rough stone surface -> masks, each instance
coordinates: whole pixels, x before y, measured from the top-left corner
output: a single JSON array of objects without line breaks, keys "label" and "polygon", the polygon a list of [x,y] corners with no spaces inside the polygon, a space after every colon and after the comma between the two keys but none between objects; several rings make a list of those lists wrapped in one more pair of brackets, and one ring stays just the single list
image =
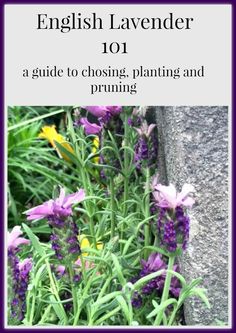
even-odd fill
[{"label": "rough stone surface", "polygon": [[180,191],[184,183],[190,183],[194,185],[196,202],[193,208],[189,213],[191,219],[190,242],[188,249],[180,260],[181,272],[188,281],[201,276],[204,280],[203,285],[207,290],[208,297],[212,307],[209,311],[199,299],[191,298],[185,303],[185,320],[187,325],[216,325],[217,319],[228,324],[228,232],[229,228],[228,219],[228,107],[186,107],[157,107],[149,109],[149,114],[156,117],[160,145],[159,154],[159,169],[162,181],[175,184]]}]

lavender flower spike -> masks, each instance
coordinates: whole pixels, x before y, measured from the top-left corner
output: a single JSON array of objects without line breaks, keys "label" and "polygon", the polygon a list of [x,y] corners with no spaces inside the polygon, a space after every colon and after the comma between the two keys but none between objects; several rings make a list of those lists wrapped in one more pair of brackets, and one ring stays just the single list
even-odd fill
[{"label": "lavender flower spike", "polygon": [[166,186],[159,184],[155,186],[155,190],[153,193],[153,195],[159,207],[176,209],[176,207],[181,206],[189,207],[191,208],[194,203],[194,199],[189,196],[189,192],[190,193],[194,191],[194,187],[192,185],[188,184],[184,184],[180,193],[177,193],[177,192],[173,184],[168,185],[170,186]]},{"label": "lavender flower spike", "polygon": [[29,272],[32,268],[32,258],[27,258],[25,259],[21,262],[18,263],[18,267],[21,273],[23,272],[24,274],[28,274]]},{"label": "lavender flower spike", "polygon": [[58,265],[56,268],[56,272],[58,277],[60,278],[61,277],[65,274],[66,270],[66,267],[63,265]]},{"label": "lavender flower spike", "polygon": [[143,260],[141,260],[141,264],[146,273],[147,271],[148,273],[155,272],[159,270],[164,269],[166,268],[166,264],[164,262],[161,258],[161,255],[157,253],[151,253],[147,261]]},{"label": "lavender flower spike", "polygon": [[152,124],[148,125],[146,121],[144,121],[141,126],[140,128],[136,128],[135,126],[135,129],[138,133],[140,137],[144,137],[149,138],[153,130],[156,126],[156,124]]},{"label": "lavender flower spike", "polygon": [[22,244],[28,244],[31,242],[25,238],[19,237],[22,233],[20,226],[15,226],[10,233],[8,232],[7,242],[8,250],[8,296],[9,322],[13,324],[19,324],[23,320],[25,312],[25,303],[27,288],[28,287],[29,273],[32,267],[32,259],[27,258],[20,262],[17,256],[19,250],[18,246]]},{"label": "lavender flower spike", "polygon": [[39,220],[45,218],[51,217],[52,216],[63,217],[67,217],[71,215],[72,213],[72,208],[71,210],[72,205],[81,202],[85,197],[85,193],[83,189],[82,189],[75,193],[66,196],[65,193],[65,189],[61,188],[59,197],[57,199],[53,200],[52,199],[48,201],[25,212],[27,216],[27,220],[32,220],[36,219]]},{"label": "lavender flower spike", "polygon": [[28,215],[28,220],[47,218],[49,224],[52,228],[52,232],[50,237],[52,246],[52,248],[55,252],[56,257],[65,265],[74,261],[76,257],[80,254],[80,247],[78,239],[78,229],[76,224],[71,217],[72,215],[72,205],[81,202],[85,197],[85,193],[82,189],[75,193],[65,196],[65,190],[61,188],[59,197],[54,200],[49,200],[43,204],[29,210],[25,213]]},{"label": "lavender flower spike", "polygon": [[[149,257],[147,261],[142,260],[141,263],[142,268],[138,276],[132,278],[132,283],[136,282],[137,280],[154,272],[159,272],[157,271],[163,270],[162,274],[153,279],[148,281],[142,288],[141,291],[135,291],[131,300],[132,306],[136,308],[140,308],[146,299],[146,296],[148,296],[155,292],[159,297],[162,295],[165,282],[166,272],[167,267],[166,263],[162,259],[161,254],[156,253],[152,253]],[[181,288],[180,281],[175,277],[171,277],[170,291],[173,296],[177,298],[179,295]],[[174,264],[173,269],[174,271],[178,271],[178,266]]]},{"label": "lavender flower spike", "polygon": [[106,107],[108,111],[109,112],[114,116],[120,114],[122,111],[122,107],[120,106],[106,106]]},{"label": "lavender flower spike", "polygon": [[80,123],[83,127],[86,134],[87,135],[93,134],[97,134],[101,132],[102,128],[102,126],[100,126],[95,123],[90,123],[87,118],[86,119],[85,117],[80,119]]},{"label": "lavender flower spike", "polygon": [[30,241],[24,238],[18,236],[22,235],[21,227],[19,226],[15,226],[10,233],[8,231],[7,236],[7,245],[8,249],[14,249],[18,247],[19,245],[24,244],[29,244],[30,242]]},{"label": "lavender flower spike", "polygon": [[145,117],[147,111],[147,107],[143,106],[139,106],[141,107],[137,107],[133,109],[132,115],[136,117],[146,118]]}]

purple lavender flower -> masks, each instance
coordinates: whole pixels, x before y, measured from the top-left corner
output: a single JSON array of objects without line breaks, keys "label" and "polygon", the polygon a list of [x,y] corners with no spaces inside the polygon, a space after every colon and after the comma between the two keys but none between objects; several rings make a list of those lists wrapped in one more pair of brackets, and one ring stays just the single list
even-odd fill
[{"label": "purple lavender flower", "polygon": [[83,108],[84,108],[93,115],[97,117],[101,125],[105,125],[109,123],[112,118],[118,116],[122,111],[122,107],[120,106],[83,106]]},{"label": "purple lavender flower", "polygon": [[143,106],[139,106],[141,107],[137,107],[133,109],[132,116],[137,117],[139,117],[143,119],[145,118],[147,110],[147,107]]},{"label": "purple lavender flower", "polygon": [[63,306],[66,312],[69,313],[70,313],[73,306],[73,302],[68,300],[71,299],[72,297],[71,293],[67,290],[63,290],[63,292],[61,296],[61,300],[65,301],[67,300],[69,301],[65,303],[63,303]]},{"label": "purple lavender flower", "polygon": [[86,110],[95,116],[99,118],[103,118],[107,113],[109,113],[114,116],[115,115],[117,115],[122,112],[122,107],[120,106],[83,106]]},{"label": "purple lavender flower", "polygon": [[164,224],[164,232],[163,241],[167,248],[169,252],[172,252],[176,251],[177,247],[176,236],[176,234],[174,226],[174,222],[170,220]]},{"label": "purple lavender flower", "polygon": [[78,239],[78,229],[76,223],[71,219],[72,211],[72,205],[81,202],[85,197],[85,193],[83,189],[75,193],[65,196],[65,190],[61,188],[59,197],[57,199],[48,201],[43,204],[31,209],[26,212],[28,220],[37,219],[47,218],[49,224],[52,228],[51,240],[52,248],[55,252],[56,257],[60,260],[66,265],[76,259],[76,258],[80,253],[80,247]]},{"label": "purple lavender flower", "polygon": [[[157,222],[157,228],[160,244],[165,246],[168,251],[173,252],[180,247],[184,250],[186,250],[188,242],[189,236],[190,220],[184,211],[184,207],[190,207],[194,204],[194,199],[188,195],[193,191],[193,186],[189,184],[184,185],[181,192],[177,194],[176,190],[172,184],[169,186],[165,186],[158,184],[154,186],[153,195],[156,205],[160,207],[159,216]],[[173,216],[171,220],[169,216]]]},{"label": "purple lavender flower", "polygon": [[29,275],[32,268],[32,260],[31,258],[27,258],[22,261],[23,262],[18,262],[14,268],[13,271],[13,285],[14,297],[11,303],[11,315],[13,318],[15,323],[24,319],[26,308],[26,297],[29,280]]},{"label": "purple lavender flower", "polygon": [[133,126],[133,120],[130,118],[129,117],[127,121],[129,126]]},{"label": "purple lavender flower", "polygon": [[155,192],[154,190],[153,195],[159,207],[163,207],[175,209],[176,207],[181,206],[189,207],[191,208],[195,201],[194,201],[192,197],[189,196],[190,193],[194,191],[194,187],[192,185],[188,184],[184,184],[180,193],[177,193],[177,192],[173,184],[168,185],[170,186],[166,186],[159,184],[158,183],[155,187]]},{"label": "purple lavender flower", "polygon": [[157,221],[157,225],[158,235],[160,235],[163,227],[163,219],[166,213],[166,209],[165,208],[161,208],[159,212],[158,220]]},{"label": "purple lavender flower", "polygon": [[73,278],[74,283],[75,282],[79,282],[81,279],[81,274],[75,274]]},{"label": "purple lavender flower", "polygon": [[[189,232],[190,220],[184,211],[184,207],[191,207],[194,202],[193,198],[188,196],[189,192],[193,190],[193,186],[188,184],[184,185],[181,192],[177,193],[173,185],[165,186],[157,184],[153,193],[154,199],[156,203],[160,208],[159,216],[157,222],[157,226],[158,236],[162,245],[165,245],[167,250],[173,253],[177,248],[181,246],[183,250],[186,250],[188,242],[189,236]],[[170,220],[169,216],[174,217]]]},{"label": "purple lavender flower", "polygon": [[[143,277],[149,274],[166,268],[166,266],[165,262],[161,259],[161,255],[156,253],[152,253],[149,257],[147,261],[143,260],[141,260],[141,264],[143,268],[140,273],[140,277]],[[145,294],[151,294],[154,290],[158,291],[162,289],[164,285],[164,282],[163,275],[159,276],[154,279],[149,281],[142,289],[142,293]]]},{"label": "purple lavender flower", "polygon": [[[159,297],[162,294],[164,286],[166,273],[164,271],[161,275],[151,280],[145,284],[140,292],[135,291],[133,295],[132,302],[133,307],[137,308],[141,307],[144,301],[144,298],[154,293],[156,293]],[[147,261],[141,259],[141,264],[142,268],[139,274],[139,277],[133,277],[129,282],[135,283],[138,279],[148,275],[152,273],[167,269],[167,264],[163,260],[161,254],[156,253],[152,253],[149,257]],[[178,298],[181,288],[181,286],[179,281],[176,277],[172,277],[171,280],[170,291],[174,297]],[[173,270],[178,272],[178,266],[174,264]]]},{"label": "purple lavender flower", "polygon": [[65,189],[61,187],[59,197],[54,200],[50,200],[25,212],[27,216],[27,220],[32,220],[36,219],[39,220],[45,218],[49,218],[53,219],[55,224],[59,223],[60,222],[56,222],[56,218],[60,219],[61,218],[63,219],[71,215],[72,215],[72,205],[80,202],[84,200],[85,196],[85,191],[82,189],[75,193],[66,196],[65,193]]},{"label": "purple lavender flower", "polygon": [[[103,125],[103,129],[99,136],[100,146],[102,152],[99,157],[99,165],[108,165],[117,169],[122,168],[116,154],[112,150],[107,148],[103,149],[105,147],[111,147],[111,141],[110,137],[109,132],[112,133],[118,147],[122,147],[123,125],[122,120],[118,117],[113,116],[109,113],[101,120],[100,118],[99,120]],[[105,183],[110,177],[114,177],[118,172],[109,168],[105,168],[100,170],[100,176]]]},{"label": "purple lavender flower", "polygon": [[16,325],[20,323],[24,319],[25,309],[25,302],[28,285],[29,277],[29,273],[32,267],[32,259],[27,258],[20,262],[17,254],[20,250],[19,246],[23,244],[28,244],[31,242],[25,238],[19,237],[22,233],[20,226],[15,226],[10,233],[8,231],[8,237],[7,241],[8,249],[8,295],[9,323]]},{"label": "purple lavender flower", "polygon": [[157,140],[155,135],[153,131],[156,126],[157,125],[153,124],[148,125],[146,121],[147,120],[143,120],[141,125],[140,128],[138,128],[134,127],[137,132],[139,137],[134,149],[135,151],[134,162],[138,170],[141,170],[142,165],[145,164],[148,166],[150,166],[157,161]]},{"label": "purple lavender flower", "polygon": [[144,161],[148,160],[148,144],[145,139],[141,137],[142,138],[139,138],[137,143],[135,146],[135,150],[134,161],[137,169],[139,170],[141,169],[142,161]]},{"label": "purple lavender flower", "polygon": [[61,278],[66,272],[66,267],[63,265],[58,265],[55,270],[56,272],[57,278]]},{"label": "purple lavender flower", "polygon": [[99,125],[95,123],[90,123],[87,118],[83,117],[84,118],[81,118],[79,122],[83,127],[86,134],[86,135],[95,134],[99,134],[101,131],[102,130],[102,126]]},{"label": "purple lavender flower", "polygon": [[152,124],[148,125],[146,121],[143,121],[143,122],[140,127],[140,128],[133,127],[135,128],[135,129],[138,133],[140,137],[149,138],[152,132],[156,126],[156,124]]},{"label": "purple lavender flower", "polygon": [[151,253],[147,261],[143,260],[141,260],[141,264],[143,268],[142,272],[144,273],[144,276],[150,273],[151,272],[155,272],[159,270],[163,269],[166,267],[165,262],[161,259],[161,255],[157,253]]},{"label": "purple lavender flower", "polygon": [[22,235],[21,227],[19,226],[14,226],[14,227],[11,232],[8,232],[7,235],[7,245],[8,249],[16,249],[19,245],[24,244],[29,244],[30,242],[30,241],[24,238],[18,236]]},{"label": "purple lavender flower", "polygon": [[182,246],[183,250],[186,250],[189,238],[190,224],[190,220],[188,216],[186,216],[184,212],[182,207],[176,207],[175,212],[176,219],[177,221],[177,225],[179,230],[182,234]]},{"label": "purple lavender flower", "polygon": [[140,294],[136,291],[137,292],[134,292],[131,302],[132,306],[135,308],[139,308],[141,307],[143,302],[142,303],[142,298]]},{"label": "purple lavender flower", "polygon": [[180,246],[184,250],[186,250],[188,242],[189,236],[189,217],[183,214],[179,221],[178,218],[175,214],[174,220],[169,220],[166,216],[167,209],[161,207],[157,223],[157,234],[160,241],[160,245],[164,246],[168,252],[175,252]]},{"label": "purple lavender flower", "polygon": [[150,144],[149,153],[150,165],[155,164],[157,165],[158,146],[158,140],[157,136],[155,132],[152,132],[150,136]]},{"label": "purple lavender flower", "polygon": [[132,121],[132,125],[129,126],[131,126],[138,127],[142,125],[142,124],[145,120],[145,116],[147,111],[147,107],[135,107],[133,110],[130,120],[131,123]]}]

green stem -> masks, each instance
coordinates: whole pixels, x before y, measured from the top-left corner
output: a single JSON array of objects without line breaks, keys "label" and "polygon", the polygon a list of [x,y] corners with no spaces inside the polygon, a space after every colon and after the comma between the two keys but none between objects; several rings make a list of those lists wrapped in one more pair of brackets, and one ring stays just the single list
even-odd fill
[{"label": "green stem", "polygon": [[96,327],[97,326],[104,322],[108,319],[113,316],[118,312],[120,311],[121,307],[119,304],[116,308],[110,311],[103,316],[98,319],[95,323]]},{"label": "green stem", "polygon": [[74,318],[73,326],[76,326],[78,322],[82,308],[83,303],[91,286],[95,276],[98,270],[99,266],[99,264],[94,270],[92,275],[90,277],[88,282],[87,282],[85,287],[83,291],[83,294],[78,303],[77,311]]},{"label": "green stem", "polygon": [[115,200],[114,185],[114,181],[112,177],[111,176],[110,183],[110,188],[111,204],[111,240],[114,237],[115,233]]},{"label": "green stem", "polygon": [[33,325],[33,321],[35,309],[35,305],[36,297],[35,293],[33,293],[31,306],[30,315],[29,324],[30,326]]},{"label": "green stem", "polygon": [[48,316],[51,310],[52,306],[51,303],[46,309],[43,315],[42,315],[41,319],[38,323],[38,325],[39,325],[43,324],[45,320]]},{"label": "green stem", "polygon": [[77,296],[76,289],[74,283],[74,273],[73,268],[71,263],[68,263],[67,265],[69,273],[70,280],[72,292],[73,302],[73,306],[74,314],[76,314],[77,308]]},{"label": "green stem", "polygon": [[[172,273],[169,271],[173,270],[174,260],[175,262],[175,256],[171,257],[169,257],[168,266],[168,272],[166,273],[166,277],[165,281],[164,288],[160,305],[161,305],[167,300],[169,296],[169,292],[171,281]],[[154,324],[155,326],[159,326],[161,323],[163,319],[163,310],[161,310],[158,314],[155,320]]]},{"label": "green stem", "polygon": [[84,259],[82,254],[81,253],[80,258],[82,270],[83,281],[84,281],[86,285],[87,282],[87,275],[85,265]]},{"label": "green stem", "polygon": [[[149,195],[150,189],[150,170],[148,166],[146,169],[146,174],[145,193],[145,219],[150,217],[150,193]],[[145,247],[150,245],[150,224],[149,226],[150,221],[148,221],[145,225],[144,229],[145,241]],[[144,252],[144,258],[146,259],[148,258],[149,250],[146,249]]]},{"label": "green stem", "polygon": [[[80,149],[81,151],[85,151],[85,147],[81,147],[79,150],[79,146],[77,142],[73,124],[70,111],[67,112],[68,126],[68,130],[70,133],[73,142],[75,147],[76,156],[78,160],[78,171],[80,174],[81,180],[86,193],[86,195],[92,195],[91,191],[90,180],[88,180],[89,175],[86,175],[82,154],[80,153]],[[94,222],[92,217],[92,208],[90,202],[86,202],[88,203],[85,203],[85,208],[87,209],[88,213],[89,224],[92,241],[95,249],[96,249],[96,240],[94,226]]]},{"label": "green stem", "polygon": [[178,306],[176,306],[171,315],[168,323],[168,326],[171,326],[175,318],[176,314],[178,310]]},{"label": "green stem", "polygon": [[97,301],[103,296],[106,291],[107,287],[108,287],[112,278],[113,277],[108,277],[110,278],[107,278],[98,296],[96,301]]},{"label": "green stem", "polygon": [[[123,212],[123,216],[126,217],[127,213],[127,206],[128,194],[128,190],[129,174],[128,176],[129,168],[129,153],[127,148],[129,141],[129,131],[128,118],[128,114],[125,110],[124,125],[124,147],[125,145],[124,154],[124,199]],[[120,239],[123,239],[124,235],[124,224],[122,224],[121,229]],[[121,242],[120,245],[120,249],[122,253],[123,248],[123,244]]]},{"label": "green stem", "polygon": [[[61,302],[56,286],[53,278],[50,266],[48,259],[45,259],[46,266],[49,277],[52,293],[53,293],[57,301],[60,302]],[[64,317],[66,320],[65,324],[67,323],[68,319],[66,313],[62,304],[60,303],[60,306],[63,313]]]}]

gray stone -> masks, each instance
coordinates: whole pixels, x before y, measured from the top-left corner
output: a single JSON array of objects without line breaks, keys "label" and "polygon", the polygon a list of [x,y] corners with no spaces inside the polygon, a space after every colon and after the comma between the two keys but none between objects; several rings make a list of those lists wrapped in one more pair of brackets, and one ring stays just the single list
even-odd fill
[{"label": "gray stone", "polygon": [[186,325],[216,325],[217,319],[228,324],[228,196],[228,107],[180,107],[157,107],[149,109],[149,114],[156,117],[160,145],[159,150],[159,169],[162,182],[175,184],[179,192],[184,183],[190,183],[194,185],[196,202],[193,208],[189,213],[191,220],[190,240],[188,249],[180,259],[181,272],[185,277],[189,281],[200,276],[204,279],[203,285],[207,290],[207,294],[212,307],[209,311],[198,298],[192,298],[186,301],[184,310]]}]

